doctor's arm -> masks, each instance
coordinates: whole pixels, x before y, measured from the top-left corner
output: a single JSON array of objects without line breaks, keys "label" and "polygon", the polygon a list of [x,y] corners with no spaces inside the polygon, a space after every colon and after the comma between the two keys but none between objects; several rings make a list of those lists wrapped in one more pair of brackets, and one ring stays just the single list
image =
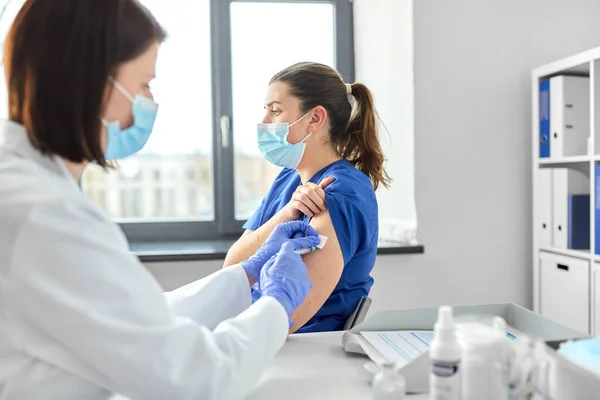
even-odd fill
[{"label": "doctor's arm", "polygon": [[[243,269],[247,276],[236,280],[231,268],[222,270],[204,279],[194,282],[166,295],[172,308],[177,314],[195,318],[200,323],[212,327],[226,318],[232,317],[249,305],[247,301],[248,286],[258,280],[267,262],[280,253],[284,244],[286,244],[295,250],[307,248],[317,245],[319,240],[317,232],[305,222],[293,221],[288,223],[277,225],[263,245],[248,259],[241,262],[237,269]],[[220,319],[207,321],[207,316]],[[231,290],[227,290],[223,294],[223,289],[231,286]],[[239,297],[241,289],[246,294]],[[211,299],[203,302],[206,298]]]},{"label": "doctor's arm", "polygon": [[[83,378],[110,391],[134,398],[197,399],[241,399],[253,388],[262,372],[286,340],[288,329],[288,316],[283,306],[271,297],[261,299],[237,316],[220,323],[212,330],[185,317],[178,317],[172,313],[158,284],[130,252],[124,237],[116,225],[94,214],[80,204],[62,202],[36,211],[22,228],[15,244],[10,276],[3,283],[3,293],[10,323],[7,334],[12,342],[24,352],[57,368]],[[247,281],[246,274],[241,267],[231,267],[235,282]],[[215,292],[225,293],[232,283],[213,282]],[[250,295],[246,287],[238,293],[248,304]],[[224,310],[216,309],[213,313],[218,314]],[[33,340],[39,345],[31,346]]]},{"label": "doctor's arm", "polygon": [[204,278],[193,282],[169,292],[165,292],[164,295],[173,313],[178,316],[188,317],[210,329],[214,329],[218,324],[225,320],[236,316],[252,304],[251,299],[247,296],[249,283],[248,276],[236,270],[242,268],[236,265],[236,268],[223,269]]}]

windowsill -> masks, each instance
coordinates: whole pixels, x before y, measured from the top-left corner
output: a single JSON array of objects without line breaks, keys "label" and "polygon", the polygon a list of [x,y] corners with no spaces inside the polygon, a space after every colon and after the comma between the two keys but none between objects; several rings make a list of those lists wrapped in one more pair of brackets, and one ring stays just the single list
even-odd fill
[{"label": "windowsill", "polygon": [[[180,242],[135,243],[130,244],[131,251],[137,255],[142,262],[163,262],[186,261],[199,261],[224,260],[228,250],[235,241],[232,239],[224,239],[222,240],[192,241]],[[420,245],[415,246],[403,245],[391,242],[381,241],[378,247],[378,255],[411,254],[420,254],[424,253],[424,246]]]}]

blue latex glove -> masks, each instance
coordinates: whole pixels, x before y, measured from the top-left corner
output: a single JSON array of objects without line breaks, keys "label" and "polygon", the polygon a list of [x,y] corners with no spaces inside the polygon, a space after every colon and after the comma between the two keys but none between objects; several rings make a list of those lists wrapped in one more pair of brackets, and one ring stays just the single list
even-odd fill
[{"label": "blue latex glove", "polygon": [[293,250],[299,250],[309,248],[317,245],[320,240],[317,231],[305,222],[299,221],[293,221],[278,225],[265,242],[252,257],[240,264],[249,275],[258,281],[262,270],[266,262],[279,252],[285,242],[289,242],[293,246]]},{"label": "blue latex glove", "polygon": [[[281,248],[278,254],[270,259],[263,268],[260,275],[260,284],[262,291],[262,297],[267,296],[275,298],[285,309],[289,317],[304,300],[312,287],[312,283],[308,275],[307,268],[301,257],[293,251],[297,250],[292,242],[286,242]],[[290,317],[289,325],[290,327],[294,324]]]}]

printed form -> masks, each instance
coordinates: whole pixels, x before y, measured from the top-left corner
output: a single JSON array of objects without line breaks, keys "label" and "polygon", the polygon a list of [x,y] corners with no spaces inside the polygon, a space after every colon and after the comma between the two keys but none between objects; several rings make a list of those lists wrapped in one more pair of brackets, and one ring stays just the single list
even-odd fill
[{"label": "printed form", "polygon": [[[359,341],[368,356],[375,362],[380,362],[386,359],[397,362],[398,367],[402,367],[406,365],[417,358],[422,354],[428,351],[433,340],[434,336],[434,331],[364,331],[360,333],[364,339]],[[511,341],[518,340],[518,333],[515,331],[508,331],[507,336]]]},{"label": "printed form", "polygon": [[398,367],[402,367],[428,351],[434,335],[433,331],[392,331],[370,332],[364,331],[360,333],[384,358],[396,362]]}]

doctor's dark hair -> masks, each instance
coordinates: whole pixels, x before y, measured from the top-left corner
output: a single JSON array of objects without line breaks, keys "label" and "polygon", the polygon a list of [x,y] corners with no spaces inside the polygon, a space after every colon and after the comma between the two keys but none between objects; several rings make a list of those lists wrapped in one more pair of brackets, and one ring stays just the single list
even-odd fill
[{"label": "doctor's dark hair", "polygon": [[291,95],[297,97],[300,101],[301,112],[305,113],[318,106],[324,107],[328,115],[331,143],[340,157],[344,158],[369,177],[375,190],[382,184],[387,189],[390,184],[390,179],[384,167],[385,158],[380,144],[376,118],[377,114],[375,110],[371,92],[364,84],[356,83],[351,84],[353,98],[356,102],[354,113],[348,98],[346,86],[340,74],[332,68],[323,64],[308,62],[303,62],[292,65],[273,76],[270,83],[282,82],[287,84]]},{"label": "doctor's dark hair", "polygon": [[104,112],[109,77],[115,75],[120,65],[140,55],[156,42],[161,43],[167,35],[149,11],[136,0],[27,0],[18,13],[7,35],[4,51],[4,64],[8,94],[9,118],[25,126],[32,145],[45,154],[55,154],[73,162],[95,161],[105,169],[108,165],[104,157],[101,118]]}]

